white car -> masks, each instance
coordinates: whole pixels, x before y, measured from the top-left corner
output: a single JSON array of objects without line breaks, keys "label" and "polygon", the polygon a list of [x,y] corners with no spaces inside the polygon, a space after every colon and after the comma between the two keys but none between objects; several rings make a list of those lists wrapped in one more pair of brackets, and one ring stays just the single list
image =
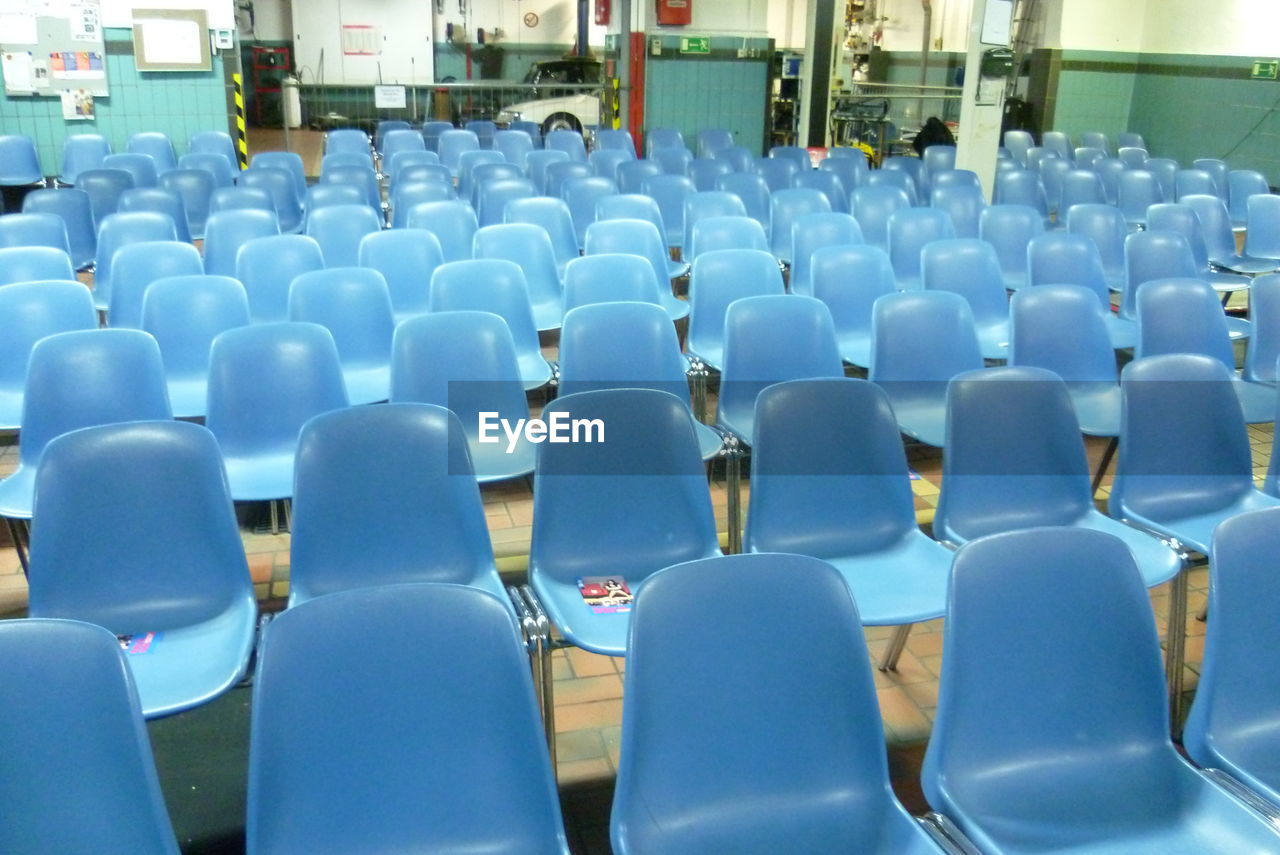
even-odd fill
[{"label": "white car", "polygon": [[[559,129],[569,129],[581,133],[584,129],[597,127],[600,122],[600,101],[598,91],[563,92],[548,97],[538,98],[504,106],[498,113],[495,120],[498,125],[505,126],[514,121],[531,121],[540,125],[543,134]],[[591,85],[600,83],[601,63],[597,60],[586,58],[572,58],[534,63],[523,82],[551,88],[556,84]]]}]

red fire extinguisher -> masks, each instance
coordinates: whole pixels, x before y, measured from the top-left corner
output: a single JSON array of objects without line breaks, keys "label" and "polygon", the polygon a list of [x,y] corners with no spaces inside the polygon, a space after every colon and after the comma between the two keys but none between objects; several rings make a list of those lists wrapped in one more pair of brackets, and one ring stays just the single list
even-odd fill
[{"label": "red fire extinguisher", "polygon": [[610,21],[611,11],[611,0],[595,0],[595,11],[594,20],[597,25],[608,25]]},{"label": "red fire extinguisher", "polygon": [[683,26],[691,23],[692,9],[692,0],[657,0],[657,24],[665,26]]}]

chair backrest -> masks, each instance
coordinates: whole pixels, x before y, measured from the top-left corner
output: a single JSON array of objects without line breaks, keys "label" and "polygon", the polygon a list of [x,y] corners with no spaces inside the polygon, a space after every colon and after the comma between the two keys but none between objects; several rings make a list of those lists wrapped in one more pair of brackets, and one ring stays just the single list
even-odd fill
[{"label": "chair backrest", "polygon": [[180,169],[198,169],[207,172],[214,183],[215,188],[234,186],[235,176],[239,172],[234,159],[228,159],[225,155],[214,152],[192,151],[180,157],[178,163]]},{"label": "chair backrest", "polygon": [[[818,248],[811,256],[812,295],[825,303],[831,312],[837,336],[842,345],[842,356],[852,362],[851,354],[843,345],[852,336],[869,347],[871,332],[872,306],[877,298],[896,291],[894,272],[886,252],[868,244],[841,244]],[[864,366],[868,358],[864,357],[855,363]]]},{"label": "chair backrest", "polygon": [[493,313],[504,319],[510,332],[517,354],[539,353],[540,349],[525,275],[521,267],[513,261],[496,257],[445,263],[436,268],[431,278],[429,304],[430,312],[480,311]]},{"label": "chair backrest", "polygon": [[927,186],[929,191],[942,187],[966,186],[981,189],[981,183],[976,173],[971,170],[951,168],[939,169],[929,171],[926,165],[924,174],[928,177]]},{"label": "chair backrest", "polygon": [[1136,294],[1142,284],[1154,279],[1179,278],[1196,278],[1197,271],[1189,243],[1182,235],[1172,231],[1150,230],[1130,234],[1125,240],[1126,279],[1119,312],[1122,317],[1136,318]]},{"label": "chair backrest", "polygon": [[[544,409],[544,420],[561,413],[607,426],[601,442],[542,443],[538,447],[530,562],[530,575],[572,585],[607,568],[607,575],[622,577],[632,590],[651,574],[671,564],[720,554],[710,499],[692,417],[687,401],[665,392],[648,389],[606,389],[559,397]],[[661,539],[652,537],[655,527],[665,533]]]},{"label": "chair backrest", "polygon": [[843,181],[835,173],[823,170],[809,169],[797,173],[792,177],[791,188],[796,189],[805,189],[818,191],[825,197],[832,211],[842,213],[848,213],[848,195],[845,191]]},{"label": "chair backrest", "polygon": [[165,189],[157,185],[153,187],[141,187],[127,190],[122,193],[118,201],[118,212],[153,211],[169,215],[173,222],[178,240],[191,243],[191,233],[182,196],[173,190]]},{"label": "chair backrest", "polygon": [[111,153],[110,145],[104,136],[95,133],[69,134],[64,140],[62,150],[62,163],[58,178],[59,183],[75,186],[80,172],[89,169],[101,168],[103,159]]},{"label": "chair backrest", "polygon": [[132,175],[135,187],[151,187],[156,185],[159,172],[155,161],[150,155],[136,152],[107,154],[103,159],[103,168],[116,168],[125,170]]},{"label": "chair backrest", "polygon": [[50,247],[71,255],[66,222],[56,214],[27,212],[19,213],[14,212],[0,216],[0,248],[35,246]]},{"label": "chair backrest", "polygon": [[473,171],[473,197],[471,201],[481,226],[499,224],[503,222],[505,204],[509,199],[535,196],[539,193],[532,181],[524,177],[522,171],[510,164],[482,164]]},{"label": "chair backrest", "polygon": [[598,149],[592,151],[588,156],[588,163],[592,168],[595,175],[616,181],[616,169],[619,163],[635,159],[633,154],[624,150],[612,149]]},{"label": "chair backrest", "polygon": [[[460,160],[462,154],[468,151],[475,151],[480,149],[478,136],[472,131],[454,128],[449,128],[439,133],[436,149],[442,164],[450,168],[455,176],[459,174]],[[427,145],[430,149],[430,139]]]},{"label": "chair backrest", "polygon": [[87,192],[79,188],[64,188],[59,190],[39,189],[28,192],[23,200],[23,212],[53,214],[61,217],[66,232],[72,265],[78,269],[92,265],[95,256],[97,240],[93,217],[91,200]]},{"label": "chair backrest", "polygon": [[[1008,770],[1032,757],[1071,757],[1082,775],[1091,775],[1124,751],[1127,772],[1162,788],[1172,771],[1173,754],[1158,637],[1147,592],[1128,546],[1111,534],[1078,528],[1036,529],[994,535],[962,547],[953,562],[938,710],[921,777],[926,796],[936,809],[984,813],[998,802],[1008,805],[1012,787],[1034,786],[1037,772],[1012,773]],[[1046,823],[1076,822],[1075,806],[1038,804],[1021,808]],[[1107,803],[1109,810],[1149,813],[1150,793],[1125,791],[1129,805]],[[1093,640],[1087,655],[1070,642],[1083,624]],[[1024,557],[1036,554],[1034,573]]]},{"label": "chair backrest", "polygon": [[1209,257],[1213,261],[1231,259],[1235,254],[1235,240],[1226,203],[1218,196],[1203,194],[1190,194],[1179,199],[1180,203],[1186,204],[1194,209],[1201,222],[1201,227]]},{"label": "chair backrest", "polygon": [[535,150],[543,150],[543,139],[540,125],[536,122],[529,120],[517,120],[509,123],[508,128],[514,131],[522,132],[528,136],[533,143]]},{"label": "chair backrest", "polygon": [[505,129],[496,131],[493,142],[493,149],[503,155],[508,162],[524,167],[527,155],[535,150],[533,139],[527,134],[520,130]]},{"label": "chair backrest", "polygon": [[1108,204],[1109,200],[1102,180],[1096,170],[1072,169],[1062,173],[1061,178],[1058,211],[1069,213],[1074,206],[1084,204]]},{"label": "chair backrest", "polygon": [[394,311],[398,316],[427,312],[428,307],[430,278],[436,267],[443,263],[443,254],[438,240],[427,230],[406,228],[381,231],[368,234],[359,242],[358,265],[376,270],[385,278]]},{"label": "chair backrest", "polygon": [[791,265],[788,284],[793,293],[812,296],[812,254],[819,248],[842,245],[860,245],[864,243],[860,227],[851,215],[840,213],[815,212],[801,215],[792,222],[791,248],[788,254]]},{"label": "chair backrest", "polygon": [[1216,192],[1216,185],[1212,175],[1207,171],[1199,169],[1178,169],[1174,178],[1174,195],[1171,199],[1179,199],[1183,196],[1195,194],[1206,194],[1211,195]]},{"label": "chair backrest", "polygon": [[[13,814],[0,829],[0,847],[8,851],[116,851],[162,855],[176,855],[179,851],[164,802],[132,674],[117,639],[104,628],[76,621],[34,619],[6,621],[0,631],[3,668],[0,698],[7,707],[26,710],[23,727],[3,742],[5,763],[0,773],[0,790]],[[65,816],[57,805],[70,794],[86,812],[78,819]],[[95,822],[95,818],[111,816],[110,823]]]},{"label": "chair backrest", "polygon": [[[289,320],[321,324],[328,329],[333,336],[344,369],[389,367],[392,334],[395,326],[392,306],[385,279],[378,270],[362,267],[333,267],[301,274],[294,278],[289,290]],[[349,384],[348,393],[353,402],[361,402]],[[378,391],[384,393],[377,400],[385,398],[385,386],[379,385]]]},{"label": "chair backrest", "polygon": [[332,333],[320,324],[290,321],[260,323],[226,330],[213,339],[210,354],[206,426],[216,437],[225,458],[248,457],[260,452],[294,455],[301,426],[314,415],[348,407],[340,360]]},{"label": "chair backrest", "polygon": [[625,129],[612,129],[606,128],[595,131],[593,138],[593,149],[598,150],[612,150],[629,151],[634,158],[636,151],[634,140],[629,130]]},{"label": "chair backrest", "polygon": [[[112,272],[115,253],[127,244],[145,241],[177,241],[177,233],[172,217],[167,214],[151,211],[134,211],[108,215],[98,226],[98,249],[94,280],[95,286],[95,304],[104,309],[109,305],[113,276]],[[208,251],[208,245],[206,241],[206,256]]]},{"label": "chair backrest", "polygon": [[384,129],[384,125],[397,120],[388,120],[380,122],[376,143],[376,148],[384,159],[388,159],[401,152],[426,152],[425,143],[420,132],[408,126],[407,121],[404,127],[388,127]]},{"label": "chair backrest", "polygon": [[453,178],[448,168],[438,162],[438,157],[432,152],[401,152],[393,156],[390,168],[396,170],[390,174],[390,189],[393,194],[400,183],[412,183],[431,181],[443,184],[454,190]]},{"label": "chair backrest", "polygon": [[[1039,173],[1040,180],[1045,192],[1045,198],[1050,211],[1057,212],[1061,211],[1063,176],[1077,166],[1063,159],[1051,159],[1042,163]],[[1088,169],[1081,164],[1080,169]]]},{"label": "chair backrest", "polygon": [[687,340],[690,351],[706,357],[718,354],[723,345],[725,315],[730,303],[742,297],[784,293],[782,278],[775,259],[767,252],[745,249],[728,249],[701,253],[694,262],[690,278],[689,293],[691,309]]},{"label": "chair backrest", "polygon": [[151,155],[158,173],[177,167],[177,161],[172,143],[167,135],[161,132],[140,132],[132,135],[127,142],[127,148],[129,152]]},{"label": "chair backrest", "polygon": [[172,276],[203,274],[203,264],[200,256],[192,244],[179,241],[141,241],[123,246],[115,253],[113,266],[108,313],[108,322],[111,327],[141,328],[143,299],[147,289],[153,281]]},{"label": "chair backrest", "polygon": [[1042,136],[1042,146],[1048,150],[1055,153],[1062,159],[1071,160],[1074,154],[1069,135],[1060,131],[1043,131]]},{"label": "chair backrest", "polygon": [[595,221],[597,201],[603,197],[618,194],[617,186],[611,179],[594,176],[570,178],[563,182],[560,194],[569,208],[575,231],[581,246],[585,242],[586,229]]},{"label": "chair backrest", "polygon": [[875,301],[872,317],[872,363],[869,367],[869,379],[883,386],[892,400],[922,397],[942,401],[948,381],[957,374],[982,367],[983,362],[978,343],[972,312],[967,301],[959,295],[948,291],[916,291],[888,294]]},{"label": "chair backrest", "polygon": [[504,223],[527,223],[541,226],[547,231],[558,265],[562,268],[571,260],[579,256],[579,249],[573,228],[571,215],[567,205],[562,199],[543,196],[510,200],[504,210]]},{"label": "chair backrest", "polygon": [[1149,153],[1145,148],[1134,146],[1120,146],[1117,151],[1116,159],[1123,164],[1125,169],[1143,169],[1149,157]]},{"label": "chair backrest", "polygon": [[587,158],[584,141],[581,134],[577,130],[563,129],[553,130],[544,135],[543,143],[545,149],[565,151],[569,155],[571,160],[585,163]]},{"label": "chair backrest", "polygon": [[1138,342],[1135,348],[1135,358],[1171,353],[1198,353],[1218,359],[1232,372],[1235,368],[1235,357],[1220,299],[1212,286],[1202,280],[1191,278],[1168,278],[1145,281],[1138,290],[1136,299]]},{"label": "chair backrest", "polygon": [[472,243],[478,224],[474,211],[467,202],[458,200],[417,204],[410,210],[406,225],[410,228],[422,228],[434,234],[439,239],[446,262],[472,258]]},{"label": "chair backrest", "polygon": [[204,245],[205,272],[216,275],[237,276],[237,258],[240,248],[252,239],[280,234],[278,223],[273,212],[258,210],[233,210],[212,212],[207,223]]},{"label": "chair backrest", "polygon": [[[404,180],[397,184],[392,192],[391,203],[392,214],[391,225],[392,229],[402,229],[406,227],[410,213],[415,206],[432,202],[444,202],[458,200],[453,185],[433,180],[412,181]],[[355,189],[344,185],[327,185],[331,188],[349,190],[357,194],[356,202],[363,203],[363,198]]]},{"label": "chair backrest", "polygon": [[380,216],[381,208],[380,188],[376,174],[371,165],[344,165],[330,168],[321,174],[321,182],[351,185],[362,191],[365,203]]},{"label": "chair backrest", "polygon": [[867,242],[881,249],[888,250],[889,242],[889,221],[894,214],[911,207],[909,197],[901,188],[881,185],[858,186],[852,193],[851,206],[852,214],[858,221],[863,234]]},{"label": "chair backrest", "polygon": [[[880,171],[887,173],[904,173],[910,180],[911,190],[907,190],[910,196],[914,192],[914,198],[923,199],[925,190],[923,175],[923,164],[920,158],[902,155],[890,155],[883,160]],[[896,174],[895,179],[903,176]]]},{"label": "chair backrest", "polygon": [[[905,208],[889,216],[887,231],[888,238],[887,247],[900,288],[909,289],[920,287],[921,267],[921,251],[927,245],[935,241],[956,239],[955,222],[944,211],[934,208]],[[864,227],[864,235],[868,234]]]},{"label": "chair backrest", "polygon": [[[561,333],[559,355],[561,395],[606,388],[646,388],[666,391],[688,401],[689,385],[686,373],[688,364],[680,352],[680,345],[669,317],[661,308],[648,302],[622,301],[583,304],[567,309]],[[571,270],[617,256],[594,256],[573,263]]]},{"label": "chair backrest", "polygon": [[643,182],[650,177],[664,174],[661,164],[653,160],[643,159],[641,160],[628,160],[618,164],[615,171],[615,176],[622,193],[642,193]]},{"label": "chair backrest", "polygon": [[[567,853],[551,765],[544,746],[526,655],[513,619],[503,603],[490,594],[456,585],[420,584],[361,589],[311,601],[281,613],[264,638],[254,690],[246,830],[249,850],[299,850],[330,853],[370,848],[392,851],[451,849]],[[358,626],[375,632],[390,648],[375,659],[349,639]],[[326,713],[305,729],[297,726],[321,708]]]},{"label": "chair backrest", "polygon": [[1125,241],[1128,231],[1122,215],[1116,207],[1104,204],[1081,204],[1067,210],[1067,229],[1069,233],[1085,236],[1093,241],[1098,250],[1108,286],[1119,289],[1125,280]]},{"label": "chair backrest", "polygon": [[132,174],[121,168],[105,168],[84,170],[78,176],[77,188],[86,192],[89,196],[95,225],[100,224],[106,216],[117,212],[119,196],[126,190],[135,186]]},{"label": "chair backrest", "polygon": [[269,191],[265,188],[236,185],[236,186],[215,188],[210,198],[210,213],[235,210],[259,210],[268,212],[275,218],[275,206]]},{"label": "chair backrest", "polygon": [[[441,407],[414,402],[348,409],[318,415],[304,425],[299,438],[291,530],[290,607],[328,593],[362,587],[410,582],[445,582],[469,585],[483,578],[496,585],[496,572],[482,507],[463,428],[456,415]],[[352,526],[344,524],[354,506],[377,517],[378,526]]]},{"label": "chair backrest", "polygon": [[699,192],[712,191],[716,190],[716,180],[720,177],[734,172],[732,166],[727,160],[713,157],[700,157],[690,161],[688,168],[688,174]]},{"label": "chair backrest", "polygon": [[1249,197],[1246,203],[1247,211],[1247,225],[1244,252],[1250,256],[1260,258],[1280,258],[1280,196],[1256,194]]},{"label": "chair backrest", "polygon": [[1233,226],[1240,226],[1246,224],[1248,199],[1254,195],[1267,195],[1271,193],[1268,181],[1262,173],[1254,170],[1232,169],[1228,175],[1228,204]]},{"label": "chair backrest", "polygon": [[79,428],[119,422],[172,418],[158,345],[151,336],[138,330],[116,329],[90,329],[57,333],[37,341],[32,348],[27,366],[19,457],[21,465],[36,465],[48,443],[56,437]]},{"label": "chair backrest", "polygon": [[772,193],[789,188],[794,177],[801,170],[796,160],[787,156],[776,158],[770,156],[757,159],[753,168],[754,172],[762,178]]},{"label": "chair backrest", "polygon": [[630,219],[617,219],[594,223],[588,228],[584,248],[586,256],[604,253],[621,253],[640,256],[646,259],[652,268],[655,282],[660,290],[670,291],[670,284],[666,261],[668,257],[665,243],[655,226],[646,220]]},{"label": "chair backrest", "polygon": [[1121,374],[1122,404],[1122,427],[1117,466],[1109,502],[1110,514],[1122,518],[1134,515],[1147,520],[1175,519],[1213,512],[1230,505],[1253,490],[1251,454],[1242,408],[1226,366],[1215,357],[1189,353],[1175,353],[1138,359],[1125,366]]},{"label": "chair backrest", "polygon": [[339,152],[349,152],[366,153],[370,151],[371,143],[368,135],[364,130],[357,128],[336,128],[325,133],[324,140],[324,154]]},{"label": "chair backrest", "polygon": [[176,193],[180,199],[185,217],[185,223],[191,239],[202,239],[209,212],[211,197],[216,187],[213,176],[203,169],[191,168],[176,168],[162,173],[159,178],[159,187],[167,191]]},{"label": "chair backrest", "polygon": [[469,119],[464,124],[464,128],[473,131],[477,135],[482,149],[489,150],[493,149],[493,141],[496,130],[496,123],[488,119]]},{"label": "chair backrest", "polygon": [[1146,144],[1142,135],[1135,132],[1121,132],[1117,134],[1117,145],[1123,147],[1134,147],[1146,149]]},{"label": "chair backrest", "polygon": [[864,183],[869,173],[865,156],[859,149],[857,156],[836,156],[830,153],[835,149],[829,149],[829,156],[819,163],[818,172],[831,172],[837,176],[841,182],[846,200],[851,196],[852,192]]},{"label": "chair backrest", "polygon": [[507,163],[501,154],[491,150],[479,149],[464,152],[459,156],[457,188],[460,197],[469,200],[473,199],[473,170],[479,166],[487,164],[519,168]]},{"label": "chair backrest", "polygon": [[740,197],[732,192],[713,190],[701,190],[685,198],[684,213],[685,234],[683,238],[684,257],[691,262],[693,255],[693,235],[696,224],[703,218],[728,216],[741,217],[747,216],[747,211]]},{"label": "chair backrest", "polygon": [[810,188],[788,188],[774,191],[770,199],[770,221],[771,225],[770,238],[771,250],[776,257],[787,263],[791,262],[792,239],[792,225],[803,215],[817,213],[830,213],[832,209],[826,197],[820,191]]},{"label": "chair backrest", "polygon": [[565,163],[570,162],[570,157],[566,152],[558,150],[537,149],[528,153],[525,158],[525,168],[530,178],[541,191],[546,192],[546,173],[549,166],[555,163]]},{"label": "chair backrest", "polygon": [[654,198],[660,209],[667,232],[665,236],[668,245],[678,247],[682,245],[684,226],[684,200],[697,191],[690,179],[683,175],[664,174],[647,178],[642,183],[642,192]]},{"label": "chair backrest", "polygon": [[271,235],[249,239],[244,242],[236,255],[234,275],[245,286],[253,322],[286,321],[288,312],[288,290],[293,278],[303,273],[324,268],[324,262],[320,247],[313,238],[303,235]]},{"label": "chair backrest", "polygon": [[1027,161],[1027,153],[1035,144],[1034,138],[1029,132],[1022,130],[1008,130],[1003,133],[1003,144],[1016,160],[1025,166]]},{"label": "chair backrest", "polygon": [[768,186],[761,177],[752,172],[739,171],[718,178],[716,182],[716,190],[733,194],[741,200],[747,215],[757,220],[768,233],[770,222],[770,192]]},{"label": "chair backrest", "polygon": [[1045,187],[1039,174],[1028,170],[1010,170],[997,173],[993,198],[997,205],[1012,204],[1028,206],[1036,210],[1042,218],[1048,215],[1050,207]]},{"label": "chair backrest", "polygon": [[979,221],[979,237],[994,247],[1005,279],[1006,287],[1016,288],[1028,281],[1028,246],[1045,231],[1044,218],[1041,212],[1032,206],[1015,204],[998,204],[983,208]]},{"label": "chair backrest", "polygon": [[696,138],[697,153],[699,158],[712,158],[719,152],[736,144],[733,132],[722,128],[704,128],[697,131]]},{"label": "chair backrest", "polygon": [[250,162],[250,169],[262,167],[277,167],[286,169],[293,177],[296,197],[301,200],[305,195],[307,185],[303,162],[300,155],[295,152],[285,151],[267,151],[255,154]]},{"label": "chair backrest", "polygon": [[1050,370],[1069,384],[1094,384],[1095,388],[1114,387],[1117,383],[1116,360],[1105,322],[1105,309],[1098,304],[1095,292],[1081,285],[1061,284],[1066,281],[1054,279],[1052,284],[1039,286],[1016,293],[1010,302],[1010,337],[1009,364]]},{"label": "chair backrest", "polygon": [[546,230],[538,226],[525,223],[510,223],[483,227],[477,231],[474,240],[474,255],[476,259],[503,259],[516,263],[523,272],[530,301],[535,304],[547,301],[559,304],[561,297],[561,284],[553,248]]},{"label": "chair backrest", "polygon": [[1183,743],[1192,759],[1201,767],[1221,769],[1241,779],[1274,787],[1274,777],[1258,755],[1259,740],[1270,728],[1277,702],[1275,681],[1260,678],[1270,670],[1270,652],[1279,640],[1273,607],[1276,583],[1271,558],[1280,547],[1276,535],[1280,530],[1280,509],[1270,508],[1233,516],[1218,525],[1213,536],[1208,601],[1214,617],[1206,631],[1204,658],[1194,700],[1183,733]]},{"label": "chair backrest", "polygon": [[937,537],[960,543],[996,532],[1040,526],[1071,525],[1093,509],[1089,471],[1078,423],[1066,383],[1051,370],[1021,365],[980,369],[958,375],[949,382],[947,394],[947,431],[943,484],[934,525]]},{"label": "chair backrest", "polygon": [[1034,237],[1027,246],[1026,256],[1029,285],[1069,284],[1085,287],[1093,292],[1101,307],[1109,311],[1111,299],[1106,277],[1097,245],[1085,235],[1060,232],[1051,232]]},{"label": "chair backrest", "polygon": [[36,342],[49,335],[75,330],[90,330],[97,327],[97,317],[89,291],[75,280],[42,280],[5,285],[0,291],[0,430],[17,430],[21,424],[21,409],[29,355]]},{"label": "chair backrest", "polygon": [[[812,297],[793,295],[760,295],[736,300],[726,309],[724,327],[724,355],[717,409],[717,421],[749,445],[754,444],[754,417],[757,397],[765,387],[781,381],[822,377],[843,377],[843,365],[838,349],[831,315],[825,304]],[[795,347],[797,341],[806,342],[804,347]]]},{"label": "chair backrest", "polygon": [[944,211],[951,219],[955,229],[956,236],[964,238],[977,238],[979,234],[979,224],[982,211],[988,206],[982,189],[977,186],[963,183],[954,185],[939,185],[932,191],[930,203],[933,208]]},{"label": "chair backrest", "polygon": [[0,248],[0,286],[33,281],[54,280],[75,280],[75,273],[69,256],[64,250],[47,247],[24,247]]},{"label": "chair backrest", "polygon": [[1139,226],[1145,225],[1147,208],[1151,205],[1165,202],[1164,194],[1159,182],[1153,173],[1144,169],[1128,169],[1119,176],[1117,191],[1118,206],[1129,224]]},{"label": "chair backrest", "polygon": [[740,145],[735,145],[716,152],[714,158],[726,160],[736,173],[751,173],[754,167],[757,151]]},{"label": "chair backrest", "polygon": [[[660,236],[665,235],[666,231],[662,214],[655,200],[642,194],[617,193],[600,195],[596,200],[595,220],[600,221],[616,219],[637,219],[647,221],[656,227]],[[686,218],[686,232],[689,224]],[[686,199],[686,209],[689,207]]]},{"label": "chair backrest", "polygon": [[1243,367],[1243,378],[1250,381],[1274,384],[1278,382],[1277,361],[1280,356],[1280,272],[1254,277],[1249,289],[1249,318],[1252,324],[1252,332]]},{"label": "chair backrest", "polygon": [[[281,167],[259,167],[242,173],[237,183],[238,187],[258,188],[266,191],[270,196],[282,231],[287,233],[297,231],[302,224],[303,216],[302,206],[303,198],[296,195],[291,174]],[[327,175],[321,180],[328,181],[335,180]]]},{"label": "chair backrest", "polygon": [[1193,161],[1192,168],[1204,171],[1210,174],[1214,182],[1214,188],[1212,193],[1225,201],[1228,197],[1229,185],[1229,168],[1225,161],[1217,158],[1198,158]]},{"label": "chair backrest", "polygon": [[692,227],[690,240],[686,245],[683,256],[692,263],[702,253],[723,249],[754,249],[769,252],[768,239],[758,221],[748,216],[712,216],[700,218]]},{"label": "chair backrest", "polygon": [[665,174],[685,176],[688,174],[689,166],[694,158],[692,152],[682,147],[665,147],[652,150],[647,157],[661,165]]},{"label": "chair backrest", "polygon": [[906,195],[911,206],[917,206],[920,202],[920,191],[917,183],[909,171],[901,168],[895,169],[883,168],[868,173],[864,182],[864,186],[883,186],[892,187],[902,190]]},{"label": "chair backrest", "polygon": [[1179,203],[1157,203],[1148,207],[1146,228],[1154,230],[1165,230],[1179,233],[1186,239],[1191,249],[1197,271],[1203,274],[1208,274],[1210,267],[1207,250],[1199,217],[1190,206]]},{"label": "chair backrest", "polygon": [[1082,145],[1089,147],[1096,148],[1106,153],[1110,151],[1111,147],[1107,134],[1102,132],[1083,132],[1080,137]]},{"label": "chair backrest", "polygon": [[[615,851],[802,851],[857,849],[874,840],[890,851],[917,851],[906,839],[919,835],[889,789],[884,742],[857,610],[840,575],[823,561],[798,555],[736,555],[675,566],[653,576],[638,593],[632,627],[620,764],[612,817]],[[742,678],[709,693],[681,659],[691,645],[715,665],[743,662]],[[732,617],[711,623],[692,606],[704,584],[724,592]],[[782,638],[766,638],[752,627],[750,616],[766,605],[780,615],[777,627]],[[832,686],[822,703],[805,702],[806,685]],[[727,804],[757,804],[749,815],[727,817]],[[801,605],[809,600],[803,590],[822,600],[811,610]],[[695,710],[697,738],[691,738],[689,710]],[[789,665],[790,653],[798,654],[799,665]]]},{"label": "chair backrest", "polygon": [[427,150],[434,152],[438,152],[440,136],[443,132],[454,128],[453,122],[442,120],[430,120],[424,122],[421,129],[423,137]]},{"label": "chair backrest", "polygon": [[[583,305],[614,302],[639,302],[662,305],[659,280],[649,259],[643,256],[624,252],[607,252],[587,255],[570,262],[564,273],[563,313]],[[559,358],[563,362],[563,351]]]},{"label": "chair backrest", "polygon": [[651,156],[653,151],[660,148],[685,147],[683,135],[679,130],[665,127],[658,127],[645,130],[644,141],[646,156]]},{"label": "chair backrest", "polygon": [[970,305],[976,322],[980,324],[1008,319],[1008,303],[999,261],[993,246],[983,240],[963,238],[932,241],[921,249],[921,281],[925,290],[946,290],[962,295]]}]

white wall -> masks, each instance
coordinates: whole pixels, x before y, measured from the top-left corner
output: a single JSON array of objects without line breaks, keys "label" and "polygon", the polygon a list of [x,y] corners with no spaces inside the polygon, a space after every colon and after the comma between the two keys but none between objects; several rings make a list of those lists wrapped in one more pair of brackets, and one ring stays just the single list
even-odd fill
[{"label": "white wall", "polygon": [[[577,40],[577,0],[468,0],[465,5],[466,14],[460,13],[458,0],[445,0],[443,14],[436,17],[434,33],[437,41],[446,41],[446,24],[451,23],[467,34],[466,40],[475,43],[476,29],[484,29],[487,35],[497,28],[502,34],[496,43],[509,45],[522,43],[571,45]],[[594,5],[589,22],[588,45],[600,46],[604,44],[606,27],[594,25]],[[524,18],[531,12],[539,18],[532,28],[524,24]],[[428,7],[432,0],[423,0]]]},{"label": "white wall", "polygon": [[806,41],[806,24],[807,4],[806,0],[771,0],[767,8],[766,21],[768,35],[775,40],[777,48],[799,50],[804,48]]},{"label": "white wall", "polygon": [[[295,62],[302,72],[304,83],[347,84],[400,83],[429,82],[433,80],[433,46],[431,41],[432,5],[421,0],[307,0],[305,10],[294,16]],[[372,25],[375,29],[377,55],[369,56],[343,55],[343,26]]]},{"label": "white wall", "polygon": [[1198,0],[1148,0],[1143,35],[1143,51],[1149,53],[1174,53],[1241,56],[1267,58],[1280,55],[1280,43],[1276,40],[1280,27],[1280,4],[1273,0],[1217,0],[1208,3]]},{"label": "white wall", "polygon": [[[263,41],[279,41],[290,40],[293,35],[290,0],[250,0],[254,14],[253,38]],[[242,33],[242,37],[248,37],[248,34]],[[302,8],[307,8],[301,3]]]},{"label": "white wall", "polygon": [[[1144,28],[1150,12],[1160,14],[1171,3],[1161,0],[1148,4],[1148,0],[1062,0],[1060,22],[1055,32],[1053,27],[1048,28],[1047,36],[1056,36],[1044,46],[1063,49],[1140,52],[1144,50]],[[1178,26],[1186,27],[1188,23],[1185,19],[1178,22]]]},{"label": "white wall", "polygon": [[[884,22],[882,47],[886,50],[920,52],[924,12],[921,0],[881,0],[880,9],[881,16],[889,19]],[[967,51],[967,38],[972,0],[932,0],[931,50],[962,52]],[[941,39],[941,49],[937,45],[937,39]]]}]

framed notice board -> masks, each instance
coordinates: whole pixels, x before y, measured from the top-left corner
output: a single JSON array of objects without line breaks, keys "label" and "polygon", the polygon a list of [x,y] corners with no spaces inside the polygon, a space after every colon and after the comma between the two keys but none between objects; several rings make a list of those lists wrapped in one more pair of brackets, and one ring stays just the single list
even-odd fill
[{"label": "framed notice board", "polygon": [[5,94],[11,96],[58,96],[65,90],[79,90],[95,96],[109,95],[99,0],[5,0],[0,5],[0,70],[3,74]]},{"label": "framed notice board", "polygon": [[212,69],[210,39],[206,10],[145,9],[135,8],[133,14],[133,30],[135,61],[138,71],[207,71]]}]

